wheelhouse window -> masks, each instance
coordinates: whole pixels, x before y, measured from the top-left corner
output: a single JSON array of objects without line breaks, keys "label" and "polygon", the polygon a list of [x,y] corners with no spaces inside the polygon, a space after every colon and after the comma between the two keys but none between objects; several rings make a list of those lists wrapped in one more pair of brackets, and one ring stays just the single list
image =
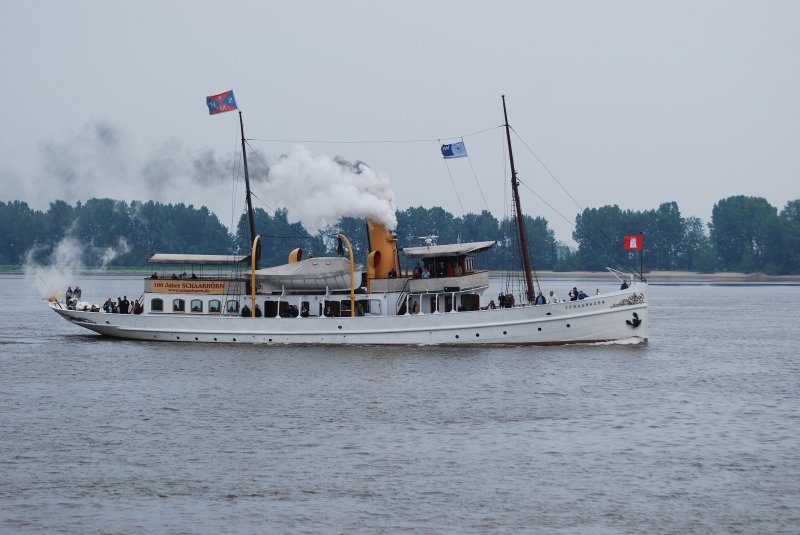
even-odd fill
[{"label": "wheelhouse window", "polygon": [[181,299],[174,299],[173,302],[173,312],[185,312],[185,300]]},{"label": "wheelhouse window", "polygon": [[228,300],[226,304],[226,312],[234,314],[238,314],[239,308],[239,302],[235,300]]},{"label": "wheelhouse window", "polygon": [[202,313],[203,311],[203,301],[198,299],[194,299],[193,301],[192,299],[190,306],[191,312],[196,313]]},{"label": "wheelhouse window", "polygon": [[219,314],[221,310],[221,301],[219,300],[210,300],[209,303],[208,307],[209,313],[215,314]]},{"label": "wheelhouse window", "polygon": [[150,305],[150,309],[151,311],[155,311],[162,312],[163,310],[163,300],[160,298],[154,298],[153,300],[152,298]]}]

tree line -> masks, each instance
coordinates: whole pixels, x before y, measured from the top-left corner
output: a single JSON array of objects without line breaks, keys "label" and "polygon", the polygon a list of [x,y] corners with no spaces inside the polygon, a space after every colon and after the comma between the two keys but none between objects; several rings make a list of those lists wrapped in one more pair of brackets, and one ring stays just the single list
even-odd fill
[{"label": "tree line", "polygon": [[[623,235],[644,234],[643,262],[645,270],[734,271],[777,274],[800,273],[800,199],[790,201],[780,212],[761,197],[732,196],[715,203],[710,223],[704,224],[699,218],[682,216],[676,202],[665,202],[653,211],[622,210],[616,205],[588,208],[576,216],[573,238],[578,245],[576,250],[556,240],[546,218],[524,216],[528,245],[535,269],[561,271],[584,270],[598,271],[610,267],[634,269],[640,263],[636,254],[623,249]],[[72,205],[60,200],[52,202],[46,211],[34,210],[21,201],[0,202],[0,264],[18,266],[30,261],[47,263],[60,242],[68,236],[80,244],[83,265],[143,266],[152,252],[222,254],[249,253],[251,247],[247,219],[243,214],[232,234],[207,207],[134,201],[130,203],[109,199],[92,199]],[[414,207],[396,212],[398,241],[401,247],[423,245],[425,236],[436,236],[437,243],[448,243],[495,240],[498,244],[480,257],[479,266],[489,269],[515,269],[520,265],[516,224],[508,218],[498,219],[488,211],[455,216],[440,207]],[[262,266],[286,263],[289,252],[297,246],[318,256],[336,254],[338,232],[344,233],[351,241],[356,256],[362,263],[368,248],[365,220],[345,217],[338,224],[312,236],[298,223],[289,223],[287,210],[281,209],[272,214],[257,208],[254,213],[257,231],[262,235]]]}]

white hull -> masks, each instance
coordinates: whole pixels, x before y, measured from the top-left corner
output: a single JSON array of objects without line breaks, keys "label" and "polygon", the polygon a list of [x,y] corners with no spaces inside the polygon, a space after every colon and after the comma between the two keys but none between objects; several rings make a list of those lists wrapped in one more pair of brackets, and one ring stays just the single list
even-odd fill
[{"label": "white hull", "polygon": [[496,344],[519,345],[548,345],[610,341],[632,338],[647,339],[647,284],[639,283],[626,290],[558,304],[463,312],[347,317],[246,318],[222,315],[161,314],[147,313],[139,315],[65,310],[51,303],[52,310],[75,324],[103,335],[126,339],[160,341],[277,344],[402,345],[479,345]]}]

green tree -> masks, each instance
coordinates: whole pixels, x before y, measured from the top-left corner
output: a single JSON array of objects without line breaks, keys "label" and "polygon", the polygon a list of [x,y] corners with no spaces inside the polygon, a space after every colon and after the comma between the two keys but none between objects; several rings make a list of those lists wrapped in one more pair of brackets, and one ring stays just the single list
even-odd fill
[{"label": "green tree", "polygon": [[765,198],[740,196],[727,197],[715,204],[712,212],[711,239],[720,259],[723,270],[750,272],[763,269],[768,266],[774,266],[779,257],[782,249],[777,211]]}]

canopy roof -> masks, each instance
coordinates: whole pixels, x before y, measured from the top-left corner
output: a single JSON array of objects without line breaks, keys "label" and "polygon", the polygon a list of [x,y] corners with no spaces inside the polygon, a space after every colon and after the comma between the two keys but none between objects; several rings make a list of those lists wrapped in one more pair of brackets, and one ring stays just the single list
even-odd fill
[{"label": "canopy roof", "polygon": [[156,253],[149,256],[148,263],[153,264],[181,264],[204,265],[233,265],[246,262],[250,262],[251,256],[235,255],[211,255],[189,254],[166,254]]},{"label": "canopy roof", "polygon": [[430,258],[435,257],[458,256],[476,252],[480,252],[488,249],[496,244],[496,241],[486,241],[482,242],[476,242],[456,244],[436,245],[417,247],[408,247],[403,249],[403,253],[408,257],[415,258]]},{"label": "canopy roof", "polygon": [[[262,283],[272,288],[278,289],[282,288],[295,291],[300,290],[323,290],[327,288],[331,290],[345,289],[350,287],[350,267],[349,260],[339,257],[314,257],[305,260],[273,267],[257,270],[256,277]],[[358,280],[360,284],[362,265],[357,265],[353,268],[358,274]]]},{"label": "canopy roof", "polygon": [[[322,278],[343,273],[349,274],[350,267],[349,260],[341,257],[313,257],[302,261],[256,270],[256,276],[259,277],[318,278]],[[357,273],[364,267],[360,264],[354,265],[354,269]]]}]

